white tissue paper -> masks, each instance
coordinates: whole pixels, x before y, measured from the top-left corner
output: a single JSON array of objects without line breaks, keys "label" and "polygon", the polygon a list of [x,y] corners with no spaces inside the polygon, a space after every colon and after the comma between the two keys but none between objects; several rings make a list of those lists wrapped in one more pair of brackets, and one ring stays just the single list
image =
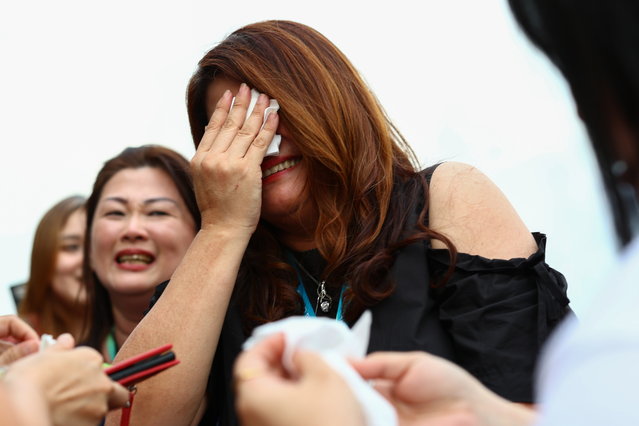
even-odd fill
[{"label": "white tissue paper", "polygon": [[318,353],[346,382],[360,404],[368,426],[393,426],[398,424],[397,415],[393,406],[353,369],[347,361],[347,357],[365,357],[368,345],[372,315],[370,311],[366,311],[350,330],[344,322],[324,317],[316,317],[296,316],[287,318],[257,327],[250,338],[244,343],[243,348],[248,349],[265,338],[277,333],[283,333],[285,337],[285,348],[282,361],[284,368],[291,374],[295,374],[292,359],[294,352],[299,349],[309,350]]},{"label": "white tissue paper", "polygon": [[[265,156],[275,156],[279,155],[279,146],[281,142],[281,135],[275,134],[269,145],[265,154]],[[262,126],[263,127],[269,114],[279,110],[279,103],[275,100],[271,98],[269,106],[265,109],[264,114]],[[251,89],[251,99],[249,105],[247,109],[245,120],[249,117],[254,108],[260,93],[254,89]],[[233,97],[231,105],[231,110],[233,106],[235,101],[235,97]]]},{"label": "white tissue paper", "polygon": [[52,335],[46,334],[42,334],[40,341],[39,351],[42,351],[50,346],[54,345],[56,343],[56,339],[54,339]]}]

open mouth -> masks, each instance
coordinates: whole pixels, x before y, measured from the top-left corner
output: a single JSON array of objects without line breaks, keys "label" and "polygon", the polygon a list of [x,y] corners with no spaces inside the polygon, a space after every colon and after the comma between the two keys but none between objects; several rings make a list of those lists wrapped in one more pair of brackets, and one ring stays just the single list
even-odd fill
[{"label": "open mouth", "polygon": [[292,167],[296,165],[302,160],[299,156],[294,158],[288,159],[284,161],[266,169],[262,170],[262,177],[263,179],[276,173]]},{"label": "open mouth", "polygon": [[116,257],[116,262],[119,264],[149,264],[154,261],[154,257],[150,255],[139,253],[133,254],[123,254]]}]

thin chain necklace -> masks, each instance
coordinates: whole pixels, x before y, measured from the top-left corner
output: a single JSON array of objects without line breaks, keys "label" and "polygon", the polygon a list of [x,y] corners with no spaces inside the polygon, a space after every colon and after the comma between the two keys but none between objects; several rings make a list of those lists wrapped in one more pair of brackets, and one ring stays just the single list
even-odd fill
[{"label": "thin chain necklace", "polygon": [[330,296],[326,291],[325,284],[325,280],[319,281],[305,269],[301,263],[296,258],[295,261],[300,268],[317,286],[317,295],[315,309],[315,313],[317,313],[318,306],[324,314],[325,313],[329,312],[331,306],[332,300]]}]

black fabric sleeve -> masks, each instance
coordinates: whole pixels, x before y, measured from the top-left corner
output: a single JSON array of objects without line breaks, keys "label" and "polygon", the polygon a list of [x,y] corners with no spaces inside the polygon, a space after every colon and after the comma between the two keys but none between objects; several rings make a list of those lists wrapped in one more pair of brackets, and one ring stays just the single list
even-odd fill
[{"label": "black fabric sleeve", "polygon": [[[527,259],[496,260],[460,253],[452,276],[442,287],[437,289],[439,304],[439,318],[451,337],[458,357],[458,363],[479,379],[486,386],[501,396],[517,402],[533,402],[534,371],[541,346],[561,319],[569,313],[566,282],[562,274],[549,267],[545,262],[545,234],[533,233],[539,250]],[[450,263],[447,249],[428,249],[431,266],[436,274],[441,275],[446,272]]]},{"label": "black fabric sleeve", "polygon": [[169,280],[167,280],[157,285],[152,296],[150,300],[148,309],[144,312],[145,316],[149,311],[155,304],[157,301],[161,296],[168,285],[169,284]]}]

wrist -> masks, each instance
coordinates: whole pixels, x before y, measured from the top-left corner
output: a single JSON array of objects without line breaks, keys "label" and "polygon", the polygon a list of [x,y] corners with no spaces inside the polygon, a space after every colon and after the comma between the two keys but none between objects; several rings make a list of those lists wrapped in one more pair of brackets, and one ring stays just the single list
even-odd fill
[{"label": "wrist", "polygon": [[247,227],[239,225],[203,224],[198,234],[197,238],[201,239],[205,239],[218,242],[219,243],[245,241],[247,244],[256,228]]},{"label": "wrist", "polygon": [[502,398],[494,394],[490,394],[490,401],[487,401],[478,406],[479,416],[481,424],[496,426],[528,426],[533,424],[536,418],[536,411],[531,407],[519,403],[515,403]]}]

